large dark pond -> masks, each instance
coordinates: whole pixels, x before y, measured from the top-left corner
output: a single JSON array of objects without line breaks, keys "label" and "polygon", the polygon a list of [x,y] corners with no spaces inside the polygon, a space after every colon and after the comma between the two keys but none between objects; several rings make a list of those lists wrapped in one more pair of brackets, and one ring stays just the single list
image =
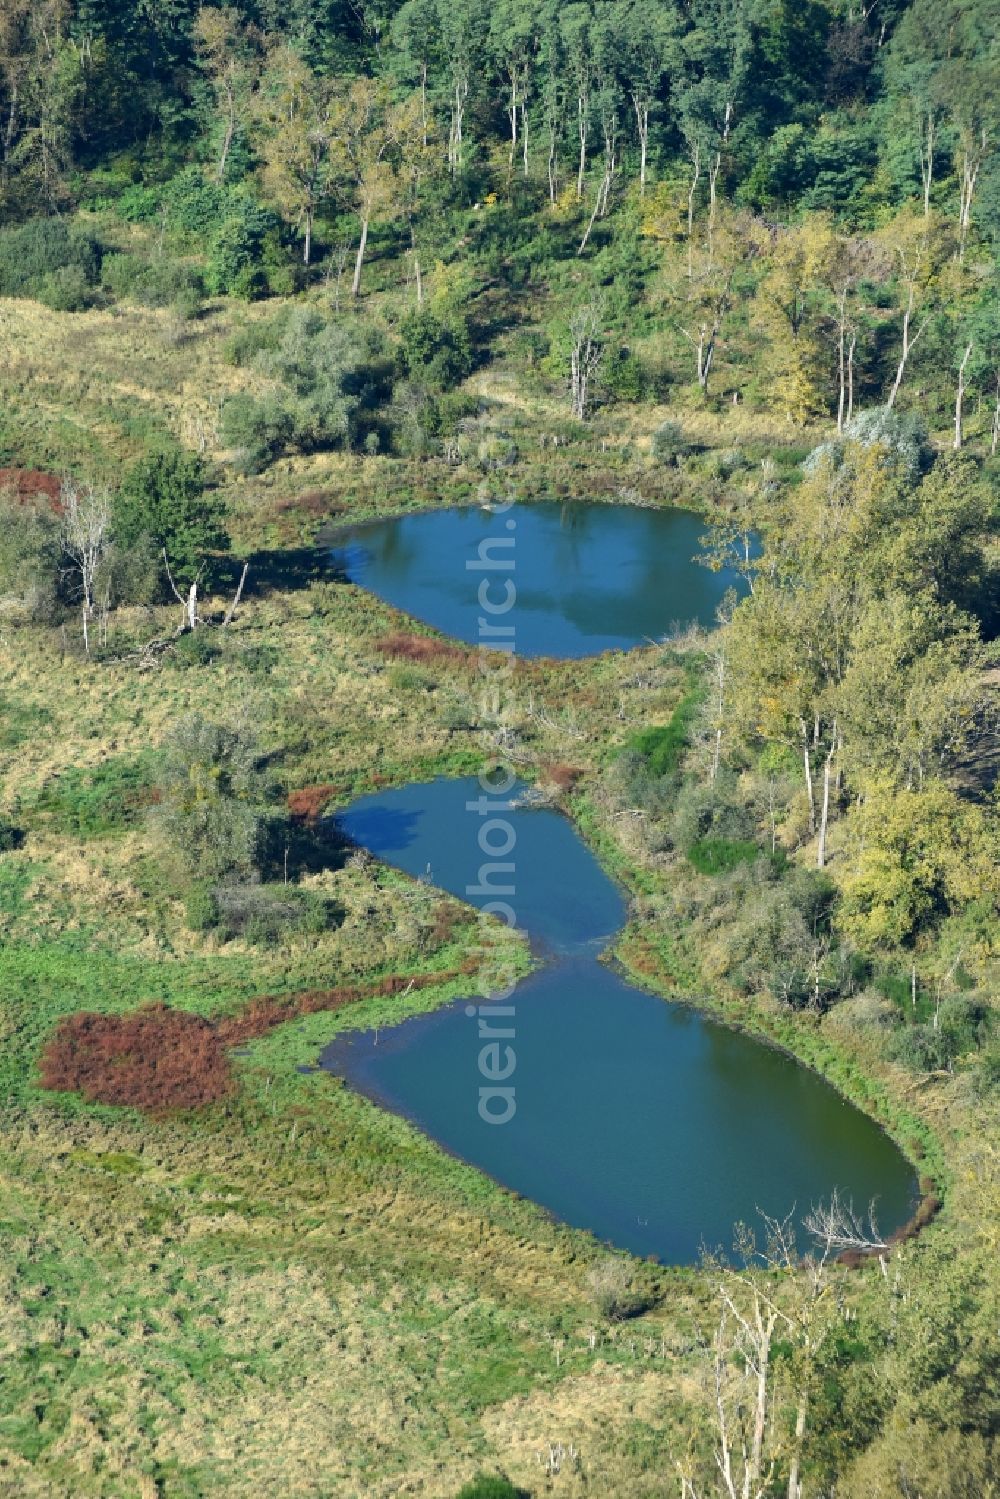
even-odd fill
[{"label": "large dark pond", "polygon": [[518,655],[575,658],[662,638],[678,624],[715,624],[717,606],[729,587],[741,588],[741,579],[730,568],[715,572],[696,561],[706,527],[705,517],[684,510],[596,504],[539,502],[490,511],[474,506],[422,513],[345,528],[337,536],[331,560],[346,578],[446,634],[469,643],[513,643]]},{"label": "large dark pond", "polygon": [[[344,1033],[325,1051],[322,1064],[377,1101],[412,1120],[442,1145],[568,1221],[637,1254],[655,1254],[667,1263],[694,1263],[703,1245],[730,1247],[735,1222],[759,1223],[758,1209],[779,1218],[794,1209],[798,1218],[836,1186],[860,1207],[877,1198],[879,1226],[888,1231],[907,1219],[917,1196],[913,1172],[888,1136],[819,1077],[776,1050],[729,1030],[691,1009],[634,989],[596,957],[625,919],[624,900],[567,819],[552,811],[510,807],[508,799],[490,794],[480,810],[481,786],[472,778],[419,784],[362,798],[339,816],[344,833],[382,858],[480,906],[491,897],[469,888],[484,883],[511,906],[542,964],[498,1009],[477,996],[377,1033]],[[510,852],[485,855],[477,840],[488,821],[484,842],[495,851],[514,839]],[[513,864],[513,870],[482,873],[489,862]],[[489,1123],[481,1113],[500,1116],[513,1111],[506,1123]]]}]

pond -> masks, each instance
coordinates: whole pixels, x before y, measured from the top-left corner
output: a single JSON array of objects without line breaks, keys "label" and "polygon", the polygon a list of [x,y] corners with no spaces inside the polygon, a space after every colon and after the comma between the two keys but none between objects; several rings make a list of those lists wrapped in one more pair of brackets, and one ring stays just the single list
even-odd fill
[{"label": "pond", "polygon": [[343,577],[446,634],[470,644],[495,643],[515,648],[518,655],[576,658],[663,638],[678,625],[715,623],[718,606],[729,587],[743,592],[742,578],[732,569],[712,570],[696,561],[706,529],[705,517],[688,510],[577,502],[543,502],[486,509],[473,506],[420,513],[343,528],[336,535],[331,562]]},{"label": "pond", "polygon": [[623,897],[566,818],[551,810],[514,805],[523,787],[485,796],[478,778],[414,784],[362,798],[338,816],[342,832],[383,859],[476,905],[504,900],[529,938],[539,966],[509,997],[492,1004],[475,996],[378,1032],[343,1032],[324,1053],[321,1064],[379,1103],[408,1118],[447,1149],[574,1225],[629,1251],[674,1264],[694,1263],[703,1246],[731,1248],[735,1222],[759,1223],[758,1209],[778,1218],[794,1210],[797,1219],[836,1186],[860,1208],[876,1198],[879,1226],[888,1233],[909,1217],[917,1197],[913,1171],[887,1135],[818,1076],[780,1052],[720,1025],[687,1005],[672,1003],[633,987],[597,956],[627,918]]}]

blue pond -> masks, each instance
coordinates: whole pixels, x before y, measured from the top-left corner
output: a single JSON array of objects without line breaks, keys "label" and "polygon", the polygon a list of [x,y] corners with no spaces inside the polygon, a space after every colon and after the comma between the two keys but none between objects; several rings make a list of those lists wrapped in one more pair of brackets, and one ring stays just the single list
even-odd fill
[{"label": "blue pond", "polygon": [[[495,639],[502,644],[512,641],[518,655],[576,658],[663,638],[678,624],[714,625],[719,604],[729,587],[742,591],[742,581],[733,569],[713,571],[697,562],[706,528],[705,517],[682,509],[653,509],[577,502],[524,504],[491,512],[475,506],[421,513],[344,528],[337,535],[331,561],[341,575],[451,637],[477,645],[484,640],[482,623],[513,632]],[[489,570],[475,565],[484,558],[499,565]]]},{"label": "blue pond", "polygon": [[908,1218],[917,1196],[913,1172],[888,1136],[819,1077],[783,1054],[713,1022],[695,1010],[637,990],[596,958],[626,918],[624,900],[567,819],[552,811],[514,806],[491,794],[488,815],[509,823],[517,841],[506,859],[515,869],[481,882],[480,813],[467,807],[484,793],[475,778],[418,784],[362,798],[339,816],[343,832],[387,861],[480,906],[490,897],[468,893],[468,886],[509,882],[518,926],[527,932],[540,965],[505,1002],[515,1013],[487,1021],[515,1033],[501,1042],[514,1052],[515,1066],[503,1086],[513,1088],[514,1114],[505,1124],[487,1123],[480,1114],[482,1038],[477,996],[380,1032],[343,1032],[324,1053],[322,1064],[383,1105],[407,1117],[448,1149],[572,1224],[630,1251],[680,1265],[696,1261],[703,1246],[730,1248],[735,1222],[803,1212],[837,1187],[860,1207],[877,1198],[880,1227],[889,1231]]}]

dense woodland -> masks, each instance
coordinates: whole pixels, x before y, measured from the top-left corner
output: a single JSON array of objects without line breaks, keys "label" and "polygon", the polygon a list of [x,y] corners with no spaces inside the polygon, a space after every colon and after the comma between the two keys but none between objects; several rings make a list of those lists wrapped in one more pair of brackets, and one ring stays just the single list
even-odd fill
[{"label": "dense woodland", "polygon": [[[5,1161],[23,1188],[0,1329],[20,1358],[7,1406],[0,1381],[0,1493],[276,1492],[453,1494],[480,1467],[555,1494],[982,1499],[995,1492],[1000,920],[996,643],[1000,630],[1000,17],[995,0],[627,0],[194,3],[190,0],[0,0],[0,943]],[[513,753],[543,800],[567,809],[631,893],[630,924],[615,954],[633,974],[794,1051],[882,1121],[920,1169],[919,1233],[892,1254],[866,1215],[833,1203],[804,1269],[782,1225],[767,1224],[741,1258],[669,1280],[561,1232],[341,1091],[321,1095],[297,1072],[351,1008],[376,1025],[458,994],[475,964],[468,912],[324,841],[322,813],[360,790],[477,765],[485,748]],[[740,572],[717,626],[591,662],[520,662],[503,711],[479,701],[474,656],[328,577],[317,544],[328,521],[502,496],[688,505],[705,513],[704,564]],[[222,1479],[205,1454],[241,1427],[190,1328],[219,1310],[241,1397],[259,1401],[266,1439]],[[121,1435],[154,1393],[167,1407],[211,1412],[176,1441]],[[170,1304],[174,1369],[113,1351]],[[360,1448],[335,1474],[303,1433],[337,1408]],[[422,1342],[446,1303],[471,1319],[453,1338],[468,1390],[457,1396],[446,1338],[428,1375]],[[289,1336],[259,1358],[238,1312],[250,1284]],[[195,1295],[237,1242],[247,1280]],[[356,1313],[325,1329],[334,1257]],[[46,1348],[92,1353],[69,1392]],[[545,1406],[528,1448],[504,1403]],[[263,1250],[256,1217],[289,1212],[288,1238]],[[280,1403],[287,1380],[321,1367],[295,1415]],[[66,1225],[78,1259],[60,1269],[48,1222]],[[84,1264],[110,1265],[108,1301],[85,1285]],[[497,1475],[463,1494],[521,1493]],[[51,1277],[61,1312],[40,1330]],[[256,1060],[235,1067],[228,1050],[253,1041]],[[217,1210],[220,1238],[192,1242]],[[332,1338],[347,1372],[325,1369]]]}]

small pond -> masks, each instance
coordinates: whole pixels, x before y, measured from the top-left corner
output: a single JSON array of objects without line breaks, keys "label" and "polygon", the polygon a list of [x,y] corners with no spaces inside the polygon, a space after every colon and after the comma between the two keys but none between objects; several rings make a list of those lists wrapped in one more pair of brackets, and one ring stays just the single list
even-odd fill
[{"label": "small pond", "polygon": [[[887,1233],[908,1219],[917,1198],[913,1171],[887,1135],[818,1076],[782,1053],[714,1022],[696,1010],[636,989],[597,958],[627,916],[622,896],[567,819],[553,811],[509,805],[523,787],[488,797],[480,811],[481,783],[472,778],[417,784],[364,797],[338,816],[343,833],[384,860],[480,906],[491,897],[468,888],[484,883],[511,906],[540,963],[503,1004],[514,1012],[505,1015],[476,996],[378,1032],[342,1032],[323,1055],[322,1064],[374,1100],[411,1120],[446,1148],[570,1223],[620,1247],[678,1265],[697,1261],[702,1246],[730,1248],[735,1222],[759,1223],[758,1209],[778,1218],[795,1209],[797,1219],[836,1186],[860,1208],[876,1198],[879,1225]],[[486,822],[509,825],[515,843],[495,860],[514,867],[484,875],[479,834]],[[487,1044],[505,1048],[488,1057],[487,1070],[513,1069],[500,1084],[482,1075],[479,1054]],[[505,1124],[484,1120],[482,1088],[502,1090],[484,1103],[488,1114],[514,1112]],[[501,849],[511,836],[493,827],[485,842]],[[481,1032],[481,1024],[507,1031],[514,1033],[492,1043]]]},{"label": "small pond", "polygon": [[[343,528],[336,534],[331,561],[341,575],[445,634],[471,644],[512,642],[518,655],[575,658],[661,639],[679,624],[715,625],[717,607],[729,587],[742,591],[742,580],[733,569],[712,570],[697,561],[706,529],[705,516],[683,510],[578,502],[542,502],[489,509],[473,506],[420,513]],[[511,634],[486,636],[483,625]]]}]

